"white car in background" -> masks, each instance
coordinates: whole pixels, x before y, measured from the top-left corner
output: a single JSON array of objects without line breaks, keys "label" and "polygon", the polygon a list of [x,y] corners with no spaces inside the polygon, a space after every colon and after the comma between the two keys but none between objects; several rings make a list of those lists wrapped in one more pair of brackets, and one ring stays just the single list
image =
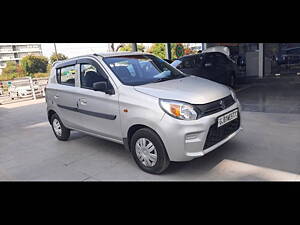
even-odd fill
[{"label": "white car in background", "polygon": [[[14,99],[18,97],[21,98],[31,97],[32,95],[32,89],[30,85],[29,80],[16,80],[18,81],[13,81],[12,85],[10,86],[8,90],[10,98]],[[38,85],[34,83],[33,85],[36,96],[41,95],[43,95],[43,91],[42,90]]]}]

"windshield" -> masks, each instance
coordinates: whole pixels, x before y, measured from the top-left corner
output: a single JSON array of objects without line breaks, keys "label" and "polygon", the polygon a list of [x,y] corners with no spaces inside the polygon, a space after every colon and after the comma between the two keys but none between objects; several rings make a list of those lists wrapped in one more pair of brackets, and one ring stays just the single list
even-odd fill
[{"label": "windshield", "polygon": [[117,77],[123,84],[132,86],[141,85],[149,83],[162,82],[168,80],[177,79],[187,76],[182,73],[170,65],[159,58],[151,55],[133,55],[129,56],[125,56],[109,57],[102,59],[110,68],[114,72]]}]

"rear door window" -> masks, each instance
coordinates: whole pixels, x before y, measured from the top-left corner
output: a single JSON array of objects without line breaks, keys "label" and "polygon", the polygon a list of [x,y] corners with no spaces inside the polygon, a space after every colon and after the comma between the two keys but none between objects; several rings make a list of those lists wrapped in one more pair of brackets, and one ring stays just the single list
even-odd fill
[{"label": "rear door window", "polygon": [[60,84],[70,86],[75,86],[75,79],[77,72],[74,64],[71,66],[64,67],[57,69],[57,82]]}]

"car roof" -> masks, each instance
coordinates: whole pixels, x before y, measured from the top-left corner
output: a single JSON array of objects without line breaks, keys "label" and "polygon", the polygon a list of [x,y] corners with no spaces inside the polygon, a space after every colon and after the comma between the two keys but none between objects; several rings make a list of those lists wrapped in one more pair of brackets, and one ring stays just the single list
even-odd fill
[{"label": "car roof", "polygon": [[287,51],[296,49],[300,49],[300,47],[294,47],[290,48],[283,49],[281,50]]},{"label": "car roof", "polygon": [[203,55],[206,53],[199,53],[190,55],[182,56],[182,57],[175,59],[177,60],[186,59],[187,58],[191,58],[199,55]]},{"label": "car roof", "polygon": [[99,53],[84,55],[74,57],[59,61],[54,62],[52,66],[56,66],[62,63],[64,63],[75,60],[85,57],[99,57],[103,58],[112,57],[126,56],[143,55],[153,55],[149,53],[139,52],[102,52],[104,53]]},{"label": "car roof", "polygon": [[103,53],[98,53],[94,55],[96,55],[104,58],[107,57],[113,57],[124,56],[139,55],[150,55],[149,53],[139,52],[107,52]]}]

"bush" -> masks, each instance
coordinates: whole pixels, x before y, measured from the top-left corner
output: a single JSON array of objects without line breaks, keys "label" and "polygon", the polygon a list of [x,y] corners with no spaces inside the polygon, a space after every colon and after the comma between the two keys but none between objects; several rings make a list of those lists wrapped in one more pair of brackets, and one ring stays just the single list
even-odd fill
[{"label": "bush", "polygon": [[24,71],[27,75],[30,75],[36,73],[43,73],[47,72],[48,60],[46,57],[42,56],[29,55],[24,57],[21,60],[21,66]]},{"label": "bush", "polygon": [[35,73],[35,75],[34,73],[32,77],[34,78],[38,78],[49,77],[49,73]]},{"label": "bush", "polygon": [[[118,51],[132,51],[132,44],[127,44],[123,45],[122,47],[120,47]],[[141,44],[137,44],[137,50],[141,52],[144,52],[145,48],[145,46]]]},{"label": "bush", "polygon": [[0,75],[0,81],[6,81],[11,80],[15,78],[23,77],[24,76],[17,73],[12,73],[10,74],[4,74]]},{"label": "bush", "polygon": [[59,60],[63,60],[68,59],[68,57],[61,53],[58,53],[57,56],[54,52],[50,57],[50,64],[52,64],[57,61]]}]

